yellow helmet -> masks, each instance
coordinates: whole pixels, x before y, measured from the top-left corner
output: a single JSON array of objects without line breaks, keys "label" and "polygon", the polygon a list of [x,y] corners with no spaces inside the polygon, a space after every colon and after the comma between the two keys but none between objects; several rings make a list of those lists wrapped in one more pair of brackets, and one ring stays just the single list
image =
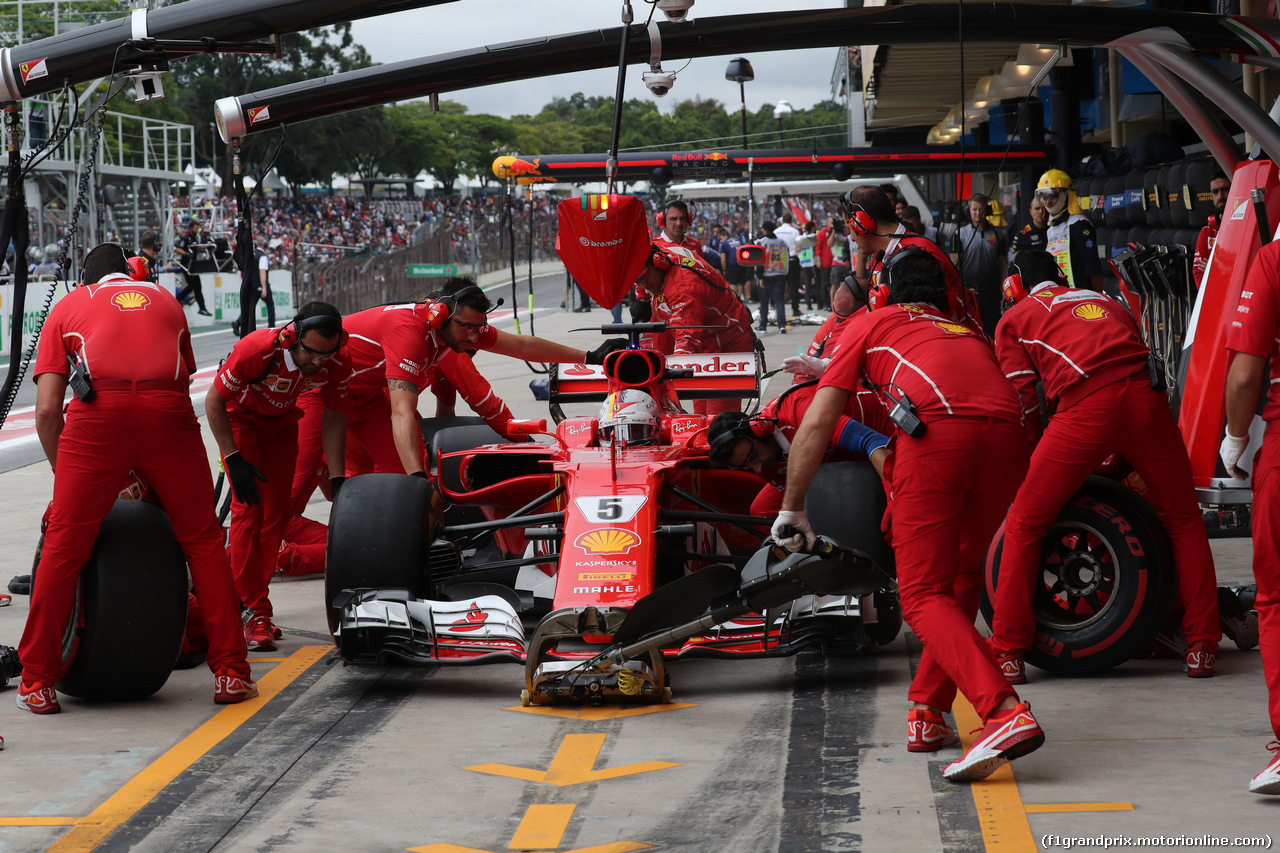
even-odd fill
[{"label": "yellow helmet", "polygon": [[1051,169],[1042,174],[1037,185],[1037,189],[1071,189],[1073,185],[1071,177],[1064,171],[1057,169]]},{"label": "yellow helmet", "polygon": [[1007,222],[1002,204],[999,200],[993,198],[988,201],[988,212],[987,220],[992,226],[1002,228],[1007,226]]}]

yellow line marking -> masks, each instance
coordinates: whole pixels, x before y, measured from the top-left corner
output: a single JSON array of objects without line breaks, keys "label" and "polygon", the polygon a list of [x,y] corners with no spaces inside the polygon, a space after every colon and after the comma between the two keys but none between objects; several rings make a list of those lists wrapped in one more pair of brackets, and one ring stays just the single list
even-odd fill
[{"label": "yellow line marking", "polygon": [[525,815],[508,845],[508,849],[551,849],[558,848],[576,807],[574,804],[557,804],[555,805],[530,805]]},{"label": "yellow line marking", "polygon": [[78,817],[0,817],[0,826],[54,826],[75,825],[85,819]]},{"label": "yellow line marking", "polygon": [[599,770],[593,769],[607,735],[601,734],[571,734],[566,736],[547,770],[543,771],[501,764],[484,764],[462,768],[476,772],[560,786],[568,786],[588,782],[594,782],[658,770],[677,767],[682,765],[667,762],[653,761]]},{"label": "yellow line marking", "polygon": [[590,708],[543,706],[517,706],[505,708],[506,710],[591,722],[596,722],[697,707],[697,704],[681,703],[672,703],[633,707],[602,707]]},{"label": "yellow line marking", "polygon": [[[629,853],[653,847],[655,845],[631,841],[621,841],[566,851],[562,853]],[[409,853],[494,853],[485,850],[446,843],[437,843],[418,847],[408,848]]]},{"label": "yellow line marking", "polygon": [[259,697],[239,704],[226,706],[203,725],[145,768],[89,815],[76,820],[78,824],[45,852],[47,853],[81,853],[93,850],[157,795],[192,764],[247,721],[292,682],[331,651],[332,646],[304,646],[258,680]]},{"label": "yellow line marking", "polygon": [[288,660],[288,657],[264,657],[252,656],[248,659],[251,664],[258,663],[279,663]]},{"label": "yellow line marking", "polygon": [[[1006,764],[986,779],[970,783],[987,853],[1037,853],[1038,849],[1030,828],[1029,821],[1010,765]],[[965,751],[971,747],[975,737],[970,730],[981,729],[982,722],[970,703],[962,695],[957,695],[953,710]]]},{"label": "yellow line marking", "polygon": [[1100,812],[1130,811],[1134,810],[1133,804],[1128,802],[1113,802],[1111,803],[1077,803],[1055,804],[1031,804],[1025,806],[1025,810],[1028,814],[1047,813]]}]

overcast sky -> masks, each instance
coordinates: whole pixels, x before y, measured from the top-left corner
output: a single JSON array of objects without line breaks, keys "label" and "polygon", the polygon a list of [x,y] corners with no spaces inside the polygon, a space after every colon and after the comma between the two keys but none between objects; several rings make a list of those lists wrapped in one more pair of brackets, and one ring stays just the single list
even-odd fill
[{"label": "overcast sky", "polygon": [[[554,36],[620,26],[621,0],[462,0],[453,3],[353,22],[354,37],[366,47],[375,62],[385,63],[542,36]],[[744,87],[749,111],[785,98],[796,108],[806,108],[831,98],[830,80],[839,49],[825,48],[806,51],[778,51],[749,55],[756,78]],[[534,114],[554,97],[581,93],[613,96],[616,85],[616,67],[446,93],[441,97],[467,104],[469,112],[501,115]],[[713,98],[734,107],[740,104],[738,86],[723,77],[730,56],[696,59],[679,75],[672,92],[657,103],[667,113],[676,101],[696,97]],[[779,0],[696,0],[689,19],[799,8],[834,8],[844,6],[843,0],[806,0],[790,3]],[[644,66],[633,65],[628,68],[625,98],[653,97],[640,81]],[[636,23],[647,21],[650,6],[642,0],[632,0]],[[662,66],[669,73],[684,63],[665,61]],[[665,20],[659,11],[654,19]]]}]

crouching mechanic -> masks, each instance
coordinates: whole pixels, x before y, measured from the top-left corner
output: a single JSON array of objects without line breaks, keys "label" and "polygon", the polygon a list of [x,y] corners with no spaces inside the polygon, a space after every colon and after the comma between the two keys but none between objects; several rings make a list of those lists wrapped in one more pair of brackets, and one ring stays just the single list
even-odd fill
[{"label": "crouching mechanic", "polygon": [[1219,451],[1228,472],[1238,479],[1246,481],[1250,474],[1240,467],[1261,388],[1269,387],[1262,416],[1267,425],[1262,447],[1252,464],[1253,510],[1253,569],[1258,591],[1256,607],[1259,615],[1260,649],[1267,688],[1270,723],[1277,740],[1267,746],[1273,753],[1268,765],[1251,780],[1250,791],[1261,794],[1280,794],[1280,555],[1276,546],[1280,541],[1280,242],[1273,242],[1261,248],[1249,272],[1227,338],[1227,348],[1234,352],[1226,384],[1226,435]]},{"label": "crouching mechanic", "polygon": [[[435,380],[446,356],[476,348],[529,361],[600,364],[607,353],[626,346],[625,339],[611,338],[595,350],[583,352],[539,337],[508,334],[487,324],[487,313],[496,307],[470,278],[462,277],[449,278],[438,297],[424,301],[371,308],[349,316],[344,324],[350,335],[352,378],[346,411],[347,441],[352,457],[363,460],[351,473],[390,472],[425,477],[417,405],[419,393]],[[468,403],[480,413],[486,401],[472,383],[450,380]],[[510,413],[502,404],[501,413],[508,420]],[[491,413],[487,418],[492,423],[499,418]]]},{"label": "crouching mechanic", "polygon": [[352,367],[345,355],[342,317],[333,305],[311,301],[282,329],[259,329],[241,339],[219,371],[205,399],[205,410],[233,492],[229,550],[237,591],[248,612],[243,631],[250,650],[272,651],[281,635],[272,623],[273,610],[268,593],[284,528],[291,518],[291,494],[298,451],[299,393],[316,388],[323,404],[322,439],[334,493],[342,485],[345,433],[342,410]]},{"label": "crouching mechanic", "polygon": [[[74,611],[80,571],[89,559],[102,524],[131,469],[145,479],[167,512],[174,534],[186,556],[193,587],[204,611],[209,641],[207,662],[214,675],[214,700],[220,704],[238,703],[258,695],[248,666],[235,590],[214,508],[214,492],[201,433],[188,395],[189,375],[197,370],[185,314],[172,293],[154,284],[130,279],[123,250],[116,244],[102,244],[87,254],[83,266],[86,284],[74,289],[51,310],[41,335],[35,369],[37,433],[54,473],[53,498],[29,612],[19,651],[24,670],[17,693],[17,706],[37,714],[58,713],[60,707],[54,686],[63,676],[63,635]],[[73,390],[81,387],[81,371],[88,371],[93,393],[87,402],[79,389],[64,418],[62,406],[72,363],[76,369]]]},{"label": "crouching mechanic", "polygon": [[[779,513],[785,488],[787,457],[796,433],[817,390],[816,379],[806,383],[793,385],[769,403],[753,418],[740,411],[720,412],[710,423],[706,434],[710,447],[709,460],[714,467],[752,472],[767,482],[750,506],[750,515],[773,518]],[[850,398],[855,410],[853,417],[846,410],[838,414],[823,461],[846,461],[869,460],[877,473],[883,476],[883,468],[888,455],[888,439],[884,433],[893,430],[883,407],[871,397],[871,392],[863,391]]]},{"label": "crouching mechanic", "polygon": [[[1187,644],[1184,667],[1189,677],[1212,677],[1220,638],[1213,559],[1196,497],[1189,458],[1163,391],[1152,388],[1151,354],[1131,313],[1120,303],[1095,291],[1071,288],[1052,255],[1045,251],[1025,250],[1016,254],[1004,286],[1007,308],[996,330],[996,353],[1002,369],[1018,391],[1036,444],[1028,472],[1007,515],[991,642],[1005,676],[1014,684],[1026,682],[1023,655],[1031,647],[1035,631],[1033,604],[1044,536],[1064,505],[1101,462],[1114,453],[1123,454],[1149,486],[1147,494],[1171,539]],[[1044,396],[1052,416],[1041,437],[1037,383],[1042,381]]]},{"label": "crouching mechanic", "polygon": [[1027,467],[1026,436],[1017,394],[1002,374],[985,336],[949,318],[948,299],[941,266],[930,254],[908,249],[896,255],[883,271],[889,306],[850,319],[791,447],[783,505],[773,528],[774,539],[792,551],[813,546],[815,538],[803,511],[805,494],[826,451],[834,424],[854,393],[868,385],[893,401],[896,409],[912,411],[919,422],[899,416],[886,475],[892,499],[892,536],[904,617],[925,647],[909,693],[908,750],[936,751],[957,741],[941,714],[951,709],[957,688],[969,699],[985,725],[969,752],[943,769],[944,777],[953,782],[985,778],[1008,760],[1028,754],[1043,743],[1045,734],[1003,675],[974,624],[982,582],[983,555]]},{"label": "crouching mechanic", "polygon": [[[697,252],[678,246],[655,244],[636,284],[652,295],[652,321],[666,323],[673,328],[674,343],[673,354],[752,352],[757,349],[757,340],[751,328],[751,316],[725,281]],[[740,408],[741,399],[694,400],[694,412],[708,416]],[[646,336],[646,345],[653,346],[652,336]],[[691,328],[708,325],[716,328]]]}]

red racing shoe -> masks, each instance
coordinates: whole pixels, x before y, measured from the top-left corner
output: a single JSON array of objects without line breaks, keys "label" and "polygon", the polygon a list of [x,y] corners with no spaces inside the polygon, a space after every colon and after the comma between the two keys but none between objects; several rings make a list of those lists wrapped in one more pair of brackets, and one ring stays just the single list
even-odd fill
[{"label": "red racing shoe", "polygon": [[253,611],[246,611],[247,619],[244,625],[244,633],[248,649],[252,651],[275,651],[275,642],[274,630],[268,617]]},{"label": "red racing shoe", "polygon": [[1280,795],[1280,741],[1273,741],[1266,746],[1273,754],[1271,762],[1251,780],[1249,790],[1253,793],[1271,795]]},{"label": "red racing shoe", "polygon": [[1184,670],[1187,676],[1193,678],[1204,678],[1213,677],[1216,664],[1217,645],[1209,642],[1198,642],[1189,644],[1184,659]]},{"label": "red racing shoe", "polygon": [[1024,658],[1021,652],[1015,651],[1004,653],[997,651],[992,643],[992,637],[987,637],[986,641],[989,648],[1007,682],[1011,685],[1021,685],[1027,683]]},{"label": "red racing shoe", "polygon": [[954,731],[945,721],[942,714],[925,709],[911,709],[908,713],[908,728],[907,749],[911,752],[936,752],[957,742],[958,738]]},{"label": "red racing shoe", "polygon": [[214,700],[216,704],[237,704],[258,696],[257,684],[248,677],[240,676],[228,670],[223,670],[215,674],[215,687]]},{"label": "red racing shoe", "polygon": [[19,709],[27,710],[38,715],[47,715],[60,713],[61,709],[54,687],[20,682],[16,694],[16,704]]},{"label": "red racing shoe", "polygon": [[999,712],[986,722],[979,738],[962,758],[948,765],[943,771],[944,778],[952,782],[983,780],[1009,761],[1031,753],[1045,742],[1045,735],[1026,704],[1020,702],[1011,711]]}]

